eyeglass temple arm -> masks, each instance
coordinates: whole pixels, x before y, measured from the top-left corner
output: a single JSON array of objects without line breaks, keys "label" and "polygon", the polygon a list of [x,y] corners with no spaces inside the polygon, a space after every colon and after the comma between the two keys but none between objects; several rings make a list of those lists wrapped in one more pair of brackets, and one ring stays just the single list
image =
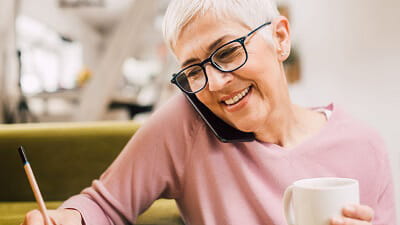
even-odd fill
[{"label": "eyeglass temple arm", "polygon": [[263,24],[256,28],[252,31],[245,36],[247,37],[251,35],[263,27],[271,24],[271,22],[267,22]]}]

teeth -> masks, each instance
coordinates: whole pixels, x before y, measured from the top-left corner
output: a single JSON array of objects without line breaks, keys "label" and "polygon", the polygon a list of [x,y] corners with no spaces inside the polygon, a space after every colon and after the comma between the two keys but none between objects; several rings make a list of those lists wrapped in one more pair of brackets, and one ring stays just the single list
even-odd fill
[{"label": "teeth", "polygon": [[248,88],[247,88],[240,93],[235,96],[232,98],[224,101],[224,103],[228,105],[232,105],[235,104],[245,96],[247,96],[245,95],[249,92],[250,88],[249,86]]}]

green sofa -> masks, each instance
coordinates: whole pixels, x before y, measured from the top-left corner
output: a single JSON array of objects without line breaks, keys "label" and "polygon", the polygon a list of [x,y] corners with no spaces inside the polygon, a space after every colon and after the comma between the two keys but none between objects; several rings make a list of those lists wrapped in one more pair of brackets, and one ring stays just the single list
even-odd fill
[{"label": "green sofa", "polygon": [[[2,184],[0,188],[0,225],[12,225],[22,223],[25,213],[37,207],[20,159],[17,150],[20,145],[24,147],[27,155],[48,208],[53,209],[58,207],[62,202],[72,195],[77,194],[84,188],[90,185],[93,179],[97,179],[119,153],[130,138],[140,126],[132,122],[88,122],[86,123],[55,123],[33,124],[0,125],[0,179]],[[151,224],[174,225],[182,224],[176,204],[173,200],[162,199],[157,201],[137,219],[136,224]]]}]

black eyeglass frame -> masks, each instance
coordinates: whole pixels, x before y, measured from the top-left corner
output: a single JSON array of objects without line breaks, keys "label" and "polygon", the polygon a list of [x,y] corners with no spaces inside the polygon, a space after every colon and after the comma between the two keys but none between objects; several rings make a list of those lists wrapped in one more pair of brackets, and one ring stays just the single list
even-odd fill
[{"label": "black eyeglass frame", "polygon": [[[233,72],[241,68],[246,63],[248,59],[248,55],[247,50],[244,43],[247,38],[257,31],[263,27],[271,24],[271,22],[267,22],[259,26],[244,36],[228,42],[223,45],[219,47],[207,58],[201,62],[200,63],[192,64],[182,69],[178,72],[172,75],[171,83],[175,84],[177,86],[184,92],[188,94],[195,94],[199,92],[205,88],[207,86],[208,82],[208,78],[205,67],[203,66],[207,63],[210,62],[212,66],[221,72]],[[212,59],[217,52],[221,49],[230,44],[234,43],[235,42],[239,42],[243,48],[246,55],[245,54],[245,59],[243,63],[234,69],[230,70],[225,70],[215,63]],[[189,68],[193,67],[195,66],[200,66],[202,69],[205,76],[205,82],[203,86],[203,87],[198,90],[193,92],[185,90],[177,81],[177,77],[182,74],[182,72]]]}]

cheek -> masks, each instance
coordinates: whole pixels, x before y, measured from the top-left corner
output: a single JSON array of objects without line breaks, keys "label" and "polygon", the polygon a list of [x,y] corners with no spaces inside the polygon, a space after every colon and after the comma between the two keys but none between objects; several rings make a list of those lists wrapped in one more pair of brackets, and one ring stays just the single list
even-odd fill
[{"label": "cheek", "polygon": [[259,41],[253,46],[248,48],[247,52],[248,54],[248,58],[246,63],[244,67],[252,68],[259,73],[269,74],[272,73],[276,72],[278,67],[279,67],[279,61],[274,49],[274,47],[268,44],[264,43],[264,41],[260,43],[260,40],[256,40]]},{"label": "cheek", "polygon": [[237,72],[237,76],[240,76],[241,79],[251,82],[255,87],[261,90],[268,86],[269,81],[270,77],[272,74],[272,72],[265,63],[259,61],[257,62],[256,63],[254,59],[252,62],[249,62],[244,66]]},{"label": "cheek", "polygon": [[211,94],[205,89],[199,93],[196,94],[196,97],[208,108],[214,112],[214,110],[216,110],[217,105],[215,101],[213,101],[213,98]]},{"label": "cheek", "polygon": [[196,96],[203,104],[208,105],[207,100],[209,99],[208,95],[209,95],[204,88],[201,92],[195,94]]},{"label": "cheek", "polygon": [[220,104],[219,104],[217,100],[214,99],[217,99],[213,97],[211,93],[210,93],[206,90],[204,90],[199,93],[196,94],[196,97],[209,109],[216,115],[221,118],[224,118],[224,114]]},{"label": "cheek", "polygon": [[251,115],[265,114],[264,110],[270,111],[279,101],[281,94],[281,85],[280,72],[276,68],[272,59],[269,60],[270,64],[264,57],[263,59],[264,63],[260,62],[262,60],[254,60],[247,65],[242,68],[244,69],[240,72],[240,76],[254,85],[255,88],[253,93],[255,98],[252,99],[255,108],[258,107],[262,107],[257,110],[258,112]]},{"label": "cheek", "polygon": [[246,79],[251,80],[255,82],[257,86],[274,86],[279,81],[280,73],[280,64],[277,58],[272,54],[271,50],[267,49],[266,48],[266,52],[248,52],[249,56],[248,60],[245,65],[241,68],[239,73],[243,75],[241,76]]},{"label": "cheek", "polygon": [[259,73],[270,74],[276,72],[278,67],[279,67],[279,63],[276,57],[272,55],[268,52],[264,53],[262,52],[258,52],[260,53],[249,53],[249,57],[244,67],[248,68],[249,70],[251,69]]}]

